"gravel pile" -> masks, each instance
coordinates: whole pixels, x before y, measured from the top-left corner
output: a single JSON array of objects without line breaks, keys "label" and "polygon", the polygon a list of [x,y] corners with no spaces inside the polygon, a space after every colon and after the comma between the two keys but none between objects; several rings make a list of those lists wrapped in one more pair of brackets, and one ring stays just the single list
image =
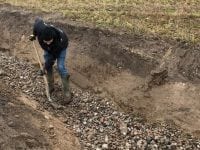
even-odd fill
[{"label": "gravel pile", "polygon": [[[44,87],[43,78],[37,76],[37,69],[28,62],[11,57],[0,52],[0,79],[4,81],[4,83],[12,87],[13,91],[19,90],[28,95],[33,99],[38,101],[41,105],[43,107],[54,113],[54,115],[65,117],[65,122],[67,128],[72,128],[82,144],[82,149],[87,150],[115,150],[154,149],[166,149],[173,150],[175,149],[190,150],[200,149],[200,140],[188,134],[183,134],[183,132],[172,126],[164,123],[160,123],[152,124],[146,123],[144,119],[135,115],[126,114],[117,110],[111,102],[107,99],[99,97],[96,94],[89,91],[83,91],[80,89],[73,89],[73,102],[66,106],[59,107],[55,108],[46,100]],[[57,82],[55,95],[53,97],[57,104],[61,98],[62,99],[61,87],[60,83]]]}]

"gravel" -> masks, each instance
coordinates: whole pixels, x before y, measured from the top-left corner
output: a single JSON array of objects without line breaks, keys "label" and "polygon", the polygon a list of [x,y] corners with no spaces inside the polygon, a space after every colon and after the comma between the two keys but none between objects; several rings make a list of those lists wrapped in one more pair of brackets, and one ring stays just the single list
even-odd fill
[{"label": "gravel", "polygon": [[[90,91],[83,91],[80,89],[74,88],[72,89],[73,95],[73,102],[66,106],[60,106],[59,103],[63,100],[61,86],[60,82],[56,83],[56,90],[53,96],[54,101],[59,107],[53,107],[46,99],[43,78],[37,76],[37,69],[29,62],[8,56],[0,52],[0,79],[6,84],[13,88],[13,91],[18,90],[29,96],[40,103],[42,107],[53,113],[56,116],[61,116],[65,118],[64,123],[66,124],[66,128],[72,128],[82,145],[82,150],[123,150],[146,149],[144,150],[153,149],[167,149],[172,150],[176,149],[189,150],[193,150],[200,149],[200,140],[191,135],[187,134],[173,126],[166,123],[158,123],[152,124],[148,123],[141,117],[137,115],[120,112],[109,99],[98,96]],[[95,89],[98,93],[103,91],[100,89]],[[8,125],[12,126],[12,122]],[[49,128],[53,128],[50,124]]]}]

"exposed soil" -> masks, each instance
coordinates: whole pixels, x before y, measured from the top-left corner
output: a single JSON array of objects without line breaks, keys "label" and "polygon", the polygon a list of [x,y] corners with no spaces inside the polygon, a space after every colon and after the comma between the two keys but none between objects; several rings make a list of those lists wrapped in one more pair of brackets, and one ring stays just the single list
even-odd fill
[{"label": "exposed soil", "polygon": [[31,100],[30,98],[23,94],[8,87],[0,79],[0,108],[1,106],[0,113],[0,135],[1,133],[0,142],[0,149],[42,149],[70,149],[74,150],[76,149],[80,149],[80,145],[78,139],[72,134],[75,134],[66,128],[63,122],[62,122],[53,116],[48,112],[39,107],[39,104],[35,101]]},{"label": "exposed soil", "polygon": [[[73,86],[85,90],[92,92],[104,99],[109,99],[118,109],[128,113],[141,115],[151,122],[160,121],[175,123],[176,125],[198,137],[200,132],[199,130],[200,118],[200,103],[198,102],[200,98],[199,89],[200,91],[199,80],[199,52],[200,48],[197,46],[192,46],[185,42],[179,41],[164,40],[157,37],[148,37],[136,35],[130,35],[123,33],[117,33],[113,31],[106,31],[99,29],[83,26],[69,21],[57,14],[34,13],[30,10],[25,10],[19,7],[15,7],[5,4],[0,6],[0,25],[2,30],[0,30],[0,50],[8,55],[23,59],[36,67],[38,67],[32,43],[28,41],[28,37],[32,32],[32,25],[35,17],[39,15],[49,22],[64,29],[67,32],[70,39],[70,45],[68,51],[67,65],[69,69]],[[5,143],[6,148],[12,148],[18,144],[14,143],[22,143],[22,147],[31,148],[24,140],[18,141],[28,135],[21,134],[24,132],[30,136],[30,139],[33,144],[33,149],[41,148],[46,149],[55,149],[55,147],[63,146],[70,143],[77,143],[71,146],[75,149],[81,148],[80,147],[75,137],[71,136],[72,133],[65,129],[60,121],[56,119],[46,125],[45,113],[41,112],[37,114],[37,109],[24,102],[25,96],[16,96],[17,93],[9,89],[4,91],[0,95],[2,109],[1,118],[4,126],[8,132],[2,131],[2,134],[7,136],[2,137],[3,141],[8,141],[5,139],[13,139],[13,145],[9,145]],[[53,121],[55,129],[59,136],[52,140],[50,134],[42,131],[41,126],[48,130],[50,125]],[[66,131],[69,143],[60,144],[59,142],[66,137],[61,134]],[[13,130],[8,126],[10,121],[17,124]],[[13,133],[17,133],[17,139],[12,137]],[[4,84],[0,84],[2,89],[7,89]],[[9,111],[12,107],[16,107],[16,111]],[[13,114],[18,114],[17,119]],[[32,121],[26,121],[30,117]],[[54,144],[49,144],[57,140]],[[26,122],[21,125],[20,122]],[[42,57],[42,49],[40,53]]]}]

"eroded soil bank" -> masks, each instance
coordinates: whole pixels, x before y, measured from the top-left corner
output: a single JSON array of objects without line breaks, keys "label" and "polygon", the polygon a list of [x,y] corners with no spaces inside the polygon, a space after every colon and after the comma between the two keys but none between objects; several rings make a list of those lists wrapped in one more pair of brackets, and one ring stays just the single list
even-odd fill
[{"label": "eroded soil bank", "polygon": [[0,25],[2,30],[0,32],[1,37],[0,42],[0,46],[1,50],[10,55],[22,58],[37,66],[37,62],[32,44],[28,41],[28,37],[32,32],[32,25],[35,17],[39,15],[49,22],[64,29],[67,33],[70,39],[70,45],[68,55],[67,65],[71,74],[71,81],[77,86],[86,90],[91,90],[103,98],[107,98],[119,106],[119,108],[128,112],[141,114],[153,122],[157,120],[168,121],[172,122],[192,133],[198,136],[199,132],[200,116],[200,104],[198,101],[200,98],[199,92],[200,88],[198,84],[199,82],[199,46],[191,46],[185,42],[180,42],[169,40],[163,40],[158,37],[149,37],[112,32],[84,26],[79,23],[72,22],[64,18],[59,14],[34,13],[30,10],[25,10],[24,8],[14,7],[6,4],[0,6]]},{"label": "eroded soil bank", "polygon": [[76,150],[80,149],[80,144],[78,138],[75,137],[73,132],[66,128],[64,123],[55,117],[50,113],[46,111],[35,101],[31,100],[31,98],[19,92],[19,91],[9,87],[0,79],[0,108],[1,106],[0,113],[0,149],[39,149],[43,150],[58,149],[69,149]]}]

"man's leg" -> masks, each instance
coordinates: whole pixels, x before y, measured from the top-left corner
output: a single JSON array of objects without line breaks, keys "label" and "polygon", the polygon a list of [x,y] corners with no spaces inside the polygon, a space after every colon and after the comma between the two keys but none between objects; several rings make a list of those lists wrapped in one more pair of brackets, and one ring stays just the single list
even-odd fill
[{"label": "man's leg", "polygon": [[54,90],[54,82],[53,69],[53,65],[55,62],[55,58],[52,56],[54,55],[52,55],[46,51],[44,51],[44,55],[45,65],[44,67],[47,72],[47,78],[49,93],[51,94]]},{"label": "man's leg", "polygon": [[71,101],[71,95],[69,81],[69,75],[65,66],[65,62],[66,54],[67,49],[65,49],[61,51],[57,59],[57,65],[59,73],[60,74],[63,86],[64,96],[65,94],[65,103],[70,103]]}]

